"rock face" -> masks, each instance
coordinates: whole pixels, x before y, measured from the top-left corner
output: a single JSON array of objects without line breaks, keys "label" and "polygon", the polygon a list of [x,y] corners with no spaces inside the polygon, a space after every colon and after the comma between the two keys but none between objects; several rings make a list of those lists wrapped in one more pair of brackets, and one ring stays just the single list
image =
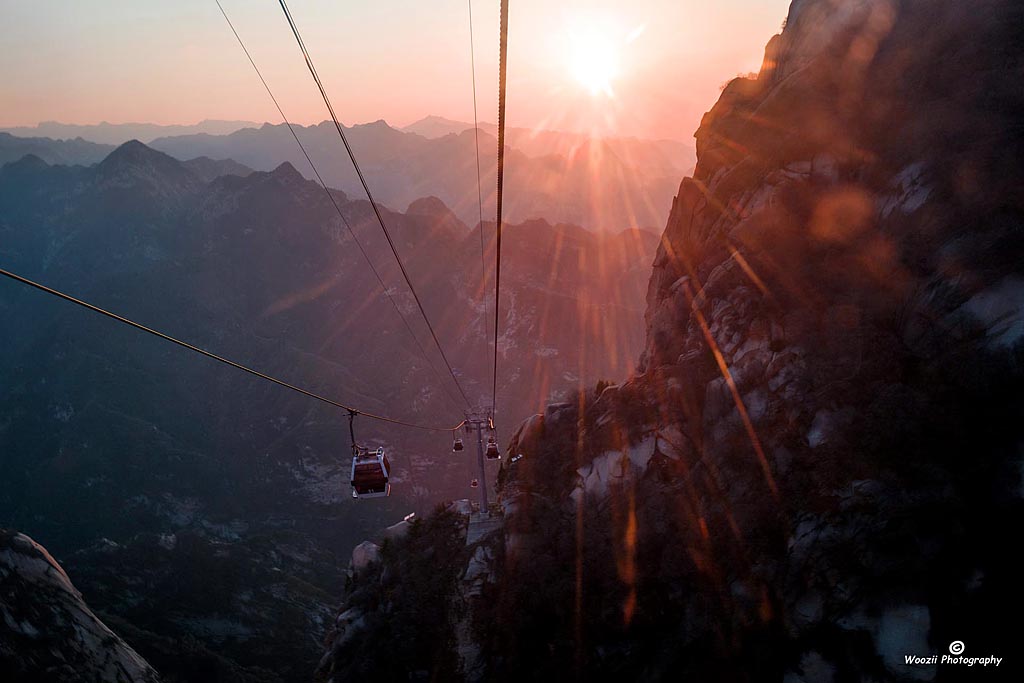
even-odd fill
[{"label": "rock face", "polygon": [[[1010,646],[996,625],[1012,616],[999,606],[1001,595],[1019,595],[1019,588],[996,578],[1018,566],[993,535],[991,520],[1021,517],[1018,485],[1021,401],[1018,288],[1022,249],[1022,176],[1015,159],[1020,150],[1021,8],[1013,3],[834,2],[794,1],[785,31],[770,42],[760,75],[731,82],[697,131],[698,163],[694,177],[683,180],[655,262],[647,296],[647,343],[637,376],[524,426],[511,448],[527,456],[507,476],[518,490],[576,499],[580,545],[605,539],[615,561],[605,609],[619,602],[621,640],[583,624],[584,668],[653,646],[641,636],[645,629],[670,627],[679,654],[660,643],[643,670],[655,677],[679,670],[747,680],[758,667],[793,680],[915,679],[936,677],[936,669],[904,666],[905,654],[937,652],[965,632],[993,651]],[[602,573],[600,561],[581,565],[583,614]],[[522,507],[509,526],[535,528],[539,516]],[[716,670],[690,646],[731,658]]]},{"label": "rock face", "polygon": [[576,678],[609,680],[848,681],[961,680],[975,671],[905,664],[905,656],[944,653],[952,640],[964,640],[976,655],[1012,656],[1024,567],[1002,534],[1021,525],[1022,366],[1020,277],[1024,264],[1024,173],[1021,169],[1024,56],[1024,7],[1007,1],[796,0],[782,34],[770,40],[759,76],[732,80],[697,132],[698,168],[680,185],[646,292],[646,344],[637,373],[619,385],[601,385],[526,421],[512,441],[498,482],[505,515],[504,543],[493,552],[497,575],[471,603],[482,667],[463,674],[487,680]]},{"label": "rock face", "polygon": [[154,683],[160,680],[155,670],[127,644],[94,615],[61,567],[44,548],[25,535],[6,530],[0,530],[0,679],[7,681],[106,681],[122,683]]},{"label": "rock face", "polygon": [[[473,659],[478,649],[469,633],[470,623],[462,591],[463,583],[484,582],[488,550],[481,550],[485,541],[467,545],[467,529],[473,525],[472,518],[460,512],[458,504],[439,508],[427,518],[414,518],[406,523],[405,534],[388,536],[380,547],[368,542],[361,545],[353,555],[342,605],[327,635],[326,651],[314,679],[326,683],[339,683],[352,680],[458,680],[467,659]],[[472,577],[464,576],[466,565],[476,561]]]}]

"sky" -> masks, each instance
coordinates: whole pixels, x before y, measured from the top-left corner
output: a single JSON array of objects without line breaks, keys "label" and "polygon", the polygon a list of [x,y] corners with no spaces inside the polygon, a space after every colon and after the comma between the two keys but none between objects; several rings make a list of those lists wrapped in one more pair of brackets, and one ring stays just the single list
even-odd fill
[{"label": "sky", "polygon": [[[511,125],[654,138],[688,140],[728,79],[759,68],[766,40],[779,31],[789,0],[590,0],[510,0],[507,122]],[[280,119],[213,0],[0,0],[0,57],[4,66],[0,81],[0,126],[33,125],[41,121],[184,124],[210,119],[272,121]],[[471,122],[473,113],[468,0],[290,0],[289,6],[340,118],[347,124],[384,119],[397,127],[430,114]],[[288,115],[295,123],[317,123],[328,116],[275,0],[220,0]],[[480,121],[494,122],[497,105],[498,0],[472,1]]]}]

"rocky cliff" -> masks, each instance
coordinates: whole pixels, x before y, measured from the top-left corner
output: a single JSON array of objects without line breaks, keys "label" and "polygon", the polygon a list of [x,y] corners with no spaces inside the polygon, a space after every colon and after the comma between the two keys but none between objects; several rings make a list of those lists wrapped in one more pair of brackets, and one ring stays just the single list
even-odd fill
[{"label": "rocky cliff", "polygon": [[[970,654],[1005,657],[994,677],[1010,674],[1023,567],[1005,534],[1022,523],[1021,459],[1024,205],[1023,134],[1024,7],[1004,0],[795,0],[783,32],[769,42],[759,75],[730,82],[697,131],[698,167],[680,186],[654,264],[647,294],[647,341],[637,373],[618,385],[597,387],[526,421],[512,440],[498,481],[505,512],[503,540],[488,555],[484,588],[469,602],[477,653],[460,671],[469,679],[575,678],[590,680],[850,681],[980,680],[978,670],[959,665],[907,665],[905,656],[945,653],[951,641],[965,641]],[[455,639],[462,614],[444,621]],[[406,669],[431,671],[422,656]],[[359,648],[329,652],[335,663]]]},{"label": "rocky cliff", "polygon": [[69,682],[105,681],[121,683],[155,683],[160,680],[154,669],[90,610],[61,567],[44,548],[25,535],[0,528],[0,645],[0,679],[11,682]]}]

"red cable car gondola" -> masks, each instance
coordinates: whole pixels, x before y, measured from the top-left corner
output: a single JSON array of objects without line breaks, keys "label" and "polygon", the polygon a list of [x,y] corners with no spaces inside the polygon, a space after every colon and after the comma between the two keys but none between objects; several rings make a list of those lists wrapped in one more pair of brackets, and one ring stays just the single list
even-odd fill
[{"label": "red cable car gondola", "polygon": [[390,464],[383,447],[379,447],[374,451],[357,446],[354,450],[351,473],[351,483],[353,490],[353,498],[370,498],[385,497],[390,495]]}]

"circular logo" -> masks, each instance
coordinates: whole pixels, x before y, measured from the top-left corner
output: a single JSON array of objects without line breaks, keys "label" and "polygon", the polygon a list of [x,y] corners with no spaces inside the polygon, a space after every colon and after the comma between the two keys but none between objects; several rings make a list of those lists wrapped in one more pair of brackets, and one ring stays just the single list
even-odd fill
[{"label": "circular logo", "polygon": [[949,652],[954,655],[959,655],[963,653],[965,649],[965,645],[963,641],[956,640],[950,643],[949,648]]}]

